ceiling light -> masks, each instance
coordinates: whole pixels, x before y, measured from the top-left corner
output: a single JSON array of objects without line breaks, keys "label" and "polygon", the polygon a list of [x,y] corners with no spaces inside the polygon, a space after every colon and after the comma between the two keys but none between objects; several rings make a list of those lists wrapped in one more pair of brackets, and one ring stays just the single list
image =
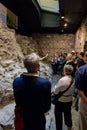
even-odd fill
[{"label": "ceiling light", "polygon": [[64,19],[64,16],[61,16],[61,19]]},{"label": "ceiling light", "polygon": [[67,23],[66,24],[65,22],[64,27],[67,27]]}]

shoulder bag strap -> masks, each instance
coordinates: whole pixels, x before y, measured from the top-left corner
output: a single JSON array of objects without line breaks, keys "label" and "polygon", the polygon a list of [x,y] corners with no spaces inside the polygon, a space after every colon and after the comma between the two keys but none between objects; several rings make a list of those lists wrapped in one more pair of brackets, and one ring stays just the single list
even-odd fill
[{"label": "shoulder bag strap", "polygon": [[68,87],[68,88],[61,92],[61,96],[70,88],[73,82],[73,77],[72,79],[69,86]]}]

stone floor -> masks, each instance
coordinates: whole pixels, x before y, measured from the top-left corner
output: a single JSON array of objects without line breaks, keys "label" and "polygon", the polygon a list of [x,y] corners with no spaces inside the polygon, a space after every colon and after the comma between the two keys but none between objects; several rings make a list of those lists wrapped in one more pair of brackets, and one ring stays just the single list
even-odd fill
[{"label": "stone floor", "polygon": [[[47,120],[46,126],[46,130],[56,130],[55,125],[54,111],[54,105],[51,105],[51,108],[49,112],[46,116],[46,122]],[[72,130],[79,130],[79,114],[74,108],[74,103],[72,106],[72,117],[73,125]],[[60,75],[54,75],[52,81],[52,88],[53,88],[55,84],[56,84],[60,77]],[[67,130],[67,128],[64,123],[63,121],[63,130]]]}]

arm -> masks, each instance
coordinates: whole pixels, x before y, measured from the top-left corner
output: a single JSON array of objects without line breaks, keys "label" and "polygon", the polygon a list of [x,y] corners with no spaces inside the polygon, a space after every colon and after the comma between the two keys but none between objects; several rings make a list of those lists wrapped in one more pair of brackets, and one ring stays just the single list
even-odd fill
[{"label": "arm", "polygon": [[78,89],[76,88],[74,88],[73,97],[72,96],[72,101],[76,101],[75,100],[78,95]]},{"label": "arm", "polygon": [[79,96],[83,99],[81,100],[85,100],[84,101],[87,105],[87,98],[82,90],[78,90],[78,92]]},{"label": "arm", "polygon": [[75,88],[73,94],[74,97],[76,98],[78,94],[78,90],[79,89]]},{"label": "arm", "polygon": [[45,90],[44,103],[44,113],[47,113],[49,110],[51,106],[51,84],[52,83],[48,82],[46,88],[45,86]]},{"label": "arm", "polygon": [[40,58],[40,61],[44,59],[48,56],[48,52],[44,57]]},{"label": "arm", "polygon": [[83,81],[84,77],[80,71],[80,69],[79,69],[76,74],[75,81],[75,86],[78,90],[78,95],[82,98],[80,99],[85,100],[83,101],[87,103],[87,98],[85,94],[84,93],[84,87],[82,86],[84,86],[83,82],[84,84],[84,79]]},{"label": "arm", "polygon": [[13,89],[14,99],[17,106],[20,106],[22,102],[22,98],[21,100],[22,94],[22,89],[24,85],[24,83],[21,77],[16,78],[13,82]]}]

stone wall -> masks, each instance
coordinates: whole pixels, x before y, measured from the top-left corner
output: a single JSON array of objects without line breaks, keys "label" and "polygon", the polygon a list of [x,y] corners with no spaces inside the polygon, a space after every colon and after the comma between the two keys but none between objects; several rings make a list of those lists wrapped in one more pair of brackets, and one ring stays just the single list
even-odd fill
[{"label": "stone wall", "polygon": [[[81,52],[82,51],[87,50],[87,46],[85,46],[85,45],[87,41],[87,17],[85,18],[84,18],[82,23],[78,30],[77,31],[75,37],[75,49],[77,52]],[[85,47],[85,48],[84,49],[84,47]]]},{"label": "stone wall", "polygon": [[48,52],[48,58],[47,56],[46,60],[51,61],[51,59],[55,52],[58,52],[58,54],[65,52],[71,52],[75,47],[75,35],[73,34],[66,34],[62,35],[56,34],[32,34],[32,36],[30,37],[23,36],[17,35],[16,37],[17,41],[20,45],[22,49],[22,51],[24,55],[29,53],[33,51],[34,52],[36,52],[42,57],[46,55]]},{"label": "stone wall", "polygon": [[2,24],[2,22],[0,22],[0,80],[1,78],[0,83],[0,106],[2,106],[9,103],[9,102],[13,100],[12,85],[12,80],[13,80],[15,76],[17,76],[18,73],[15,70],[17,67],[19,70],[20,66],[22,67],[21,63],[22,64],[23,55],[20,47],[19,44],[17,44],[15,36],[15,31],[6,27],[7,26],[3,27]]},{"label": "stone wall", "polygon": [[53,33],[55,34],[41,34],[43,35],[39,34],[33,34],[32,38],[33,36],[33,38],[40,46],[42,53],[43,54],[45,55],[47,52],[51,58],[55,52],[58,52],[59,55],[61,52],[71,52],[72,50],[73,48],[74,50],[75,39],[75,35],[73,34],[65,34],[61,35],[57,34]]}]

